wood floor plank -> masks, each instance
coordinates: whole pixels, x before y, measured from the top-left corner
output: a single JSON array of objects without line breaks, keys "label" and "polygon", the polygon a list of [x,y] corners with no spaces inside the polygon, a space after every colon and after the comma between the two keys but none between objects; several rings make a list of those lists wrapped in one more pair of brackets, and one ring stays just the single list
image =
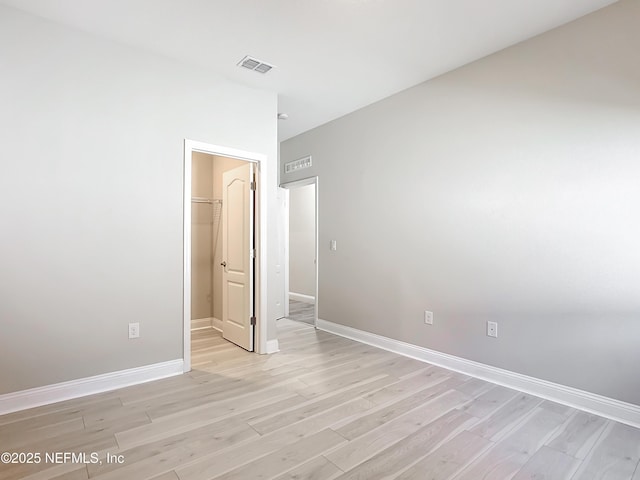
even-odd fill
[{"label": "wood floor plank", "polygon": [[195,381],[202,382],[209,382],[211,377],[218,375],[234,378],[245,377],[250,375],[258,371],[266,372],[270,375],[276,375],[286,372],[284,371],[294,372],[298,375],[302,375],[311,371],[311,369],[304,366],[299,362],[292,361],[288,362],[277,361],[277,354],[273,354],[268,358],[263,360],[261,356],[261,361],[243,362],[236,364],[223,367],[216,367],[213,372],[205,376],[198,377]]},{"label": "wood floor plank", "polygon": [[220,454],[215,453],[195,462],[191,465],[179,468],[177,472],[181,480],[206,480],[241,465],[252,461],[285,446],[296,442],[303,438],[307,437],[330,427],[335,423],[343,419],[366,412],[366,408],[361,403],[370,404],[362,399],[357,398],[336,408],[318,414],[295,423],[285,428],[263,436],[248,443]]},{"label": "wood floor plank", "polygon": [[289,314],[288,318],[295,321],[299,322],[303,322],[314,326],[315,318],[315,305],[307,303],[294,300],[289,300]]},{"label": "wood floor plank", "polygon": [[335,384],[341,379],[346,379],[346,381],[353,378],[361,378],[362,375],[366,375],[370,372],[379,370],[378,366],[384,362],[389,360],[389,355],[385,354],[377,357],[365,363],[358,358],[354,358],[348,363],[341,364],[335,367],[325,370],[316,371],[298,376],[298,380],[310,387],[317,385],[329,386]]},{"label": "wood floor plank", "polygon": [[273,479],[276,480],[331,480],[337,478],[343,472],[323,456],[320,456],[303,464]]},{"label": "wood floor plank", "polygon": [[356,398],[334,408],[304,419],[297,423],[285,427],[288,434],[297,432],[299,438],[312,432],[316,432],[326,428],[330,428],[335,431],[334,425],[340,423],[341,421],[348,420],[366,413],[371,407],[371,403],[361,398]]},{"label": "wood floor plank", "polygon": [[224,474],[213,478],[220,480],[227,480],[268,479],[288,471],[320,455],[331,447],[347,441],[331,430],[327,429],[290,445],[284,447],[270,454]]},{"label": "wood floor plank", "polygon": [[640,460],[640,430],[635,428],[614,422],[612,422],[611,428],[607,430],[584,463],[581,469],[574,479],[579,480],[602,479],[613,480],[630,480],[634,475]]},{"label": "wood floor plank", "polygon": [[196,461],[177,467],[175,470],[181,480],[208,480],[216,476],[231,470],[254,460],[262,457],[286,445],[296,442],[300,438],[299,434],[287,432],[277,432],[277,435],[269,435],[259,438],[259,441],[248,443],[236,448],[233,448],[223,452],[214,452],[207,455]]},{"label": "wood floor plank", "polygon": [[[364,423],[376,426],[344,445],[324,455],[333,463],[341,469],[345,471],[352,469],[361,463],[419,430],[453,409],[457,404],[463,394],[454,390],[449,390],[443,394],[413,409],[406,411],[401,415],[384,423],[368,421]],[[380,413],[380,410],[355,420],[358,424],[361,419]],[[341,433],[341,429],[337,429],[337,433]]]},{"label": "wood floor plank", "polygon": [[273,355],[273,363],[281,365],[289,365],[293,364],[311,371],[327,370],[331,368],[356,362],[365,363],[366,360],[361,357],[368,349],[356,349],[349,346],[342,347],[326,353],[319,353],[309,354],[302,356],[279,352]]},{"label": "wood floor plank", "polygon": [[118,396],[123,405],[134,403],[140,403],[145,401],[170,392],[174,393],[183,389],[187,389],[192,388],[197,385],[197,379],[200,375],[192,376],[195,372],[193,371],[189,374],[176,376],[152,382],[147,382],[143,384],[126,387],[118,391]]},{"label": "wood floor plank", "polygon": [[471,378],[467,381],[460,384],[456,389],[470,396],[475,398],[485,393],[495,385],[480,379]]},{"label": "wood floor plank", "polygon": [[[27,446],[21,447],[21,451],[26,452],[39,453],[44,460],[47,453],[68,452],[90,455],[94,452],[110,449],[115,450],[117,445],[113,432],[107,430],[101,431],[88,431],[82,430],[67,433],[46,439],[36,439]],[[53,464],[43,461],[39,463],[25,464],[0,464],[0,477],[4,480],[18,480],[50,469]],[[77,465],[71,465],[75,467],[69,471],[75,470]]]},{"label": "wood floor plank", "polygon": [[607,423],[604,418],[583,412],[578,412],[569,421],[565,429],[561,431],[548,443],[549,447],[566,454],[577,458],[584,459],[591,449],[601,434]]},{"label": "wood floor plank", "polygon": [[0,448],[3,451],[21,451],[23,447],[27,446],[33,442],[34,438],[42,440],[49,439],[54,437],[72,432],[77,432],[84,429],[84,424],[82,416],[78,416],[62,422],[43,426],[26,430],[17,430],[0,436],[1,441]]},{"label": "wood floor plank", "polygon": [[571,480],[580,460],[543,445],[513,478],[513,480],[537,480],[541,479],[560,480]]},{"label": "wood floor plank", "polygon": [[[336,376],[359,371],[365,368],[369,368],[375,364],[379,364],[385,361],[393,360],[394,356],[390,352],[382,351],[372,351],[368,349],[364,349],[358,354],[354,354],[350,351],[343,353],[346,358],[345,361],[329,368],[323,363],[316,366],[323,367],[321,371],[315,369],[311,369],[311,373],[301,376],[300,380],[309,385],[320,383],[327,378],[332,378]],[[366,363],[361,357],[366,351]]]},{"label": "wood floor plank", "polygon": [[123,455],[124,464],[104,463],[98,465],[92,464],[87,466],[90,477],[102,480],[118,480],[128,478],[142,480],[173,470],[177,467],[209,454],[213,451],[223,451],[228,448],[258,436],[256,432],[247,425],[239,422],[235,426],[231,421],[224,427],[211,428],[208,426],[199,428],[180,435],[172,436],[162,440],[125,450],[115,450],[111,453]]},{"label": "wood floor plank", "polygon": [[[244,465],[261,458],[279,449],[295,443],[306,436],[295,427],[294,432],[290,430],[267,435],[254,442],[248,443],[221,453],[213,453],[201,459],[186,465],[175,468],[180,480],[208,480],[237,468],[240,465]],[[308,431],[309,436],[318,432]]]},{"label": "wood floor plank", "polygon": [[294,362],[281,364],[265,360],[261,362],[255,362],[248,364],[234,365],[230,368],[222,370],[221,368],[215,367],[214,372],[204,375],[202,375],[195,379],[196,385],[218,383],[223,379],[227,381],[233,379],[251,379],[275,377],[283,375],[300,376],[308,373],[312,370]]},{"label": "wood floor plank", "polygon": [[67,473],[61,474],[51,478],[50,480],[88,480],[88,474],[86,468],[80,468]]},{"label": "wood floor plank", "polygon": [[88,480],[88,473],[86,467],[87,466],[69,463],[63,464],[51,465],[47,468],[26,475],[19,478],[22,480]]},{"label": "wood floor plank", "polygon": [[205,405],[206,408],[200,407],[190,409],[158,419],[149,424],[129,429],[116,433],[116,438],[120,447],[124,449],[159,440],[168,436],[177,435],[201,427],[214,424],[232,416],[241,415],[241,419],[253,419],[257,415],[264,415],[273,410],[278,411],[300,404],[305,398],[293,393],[284,392],[278,395],[268,395],[265,399],[263,393],[259,392],[251,397]]},{"label": "wood floor plank", "polygon": [[62,402],[55,404],[55,408],[51,406],[51,411],[43,410],[41,406],[33,410],[36,412],[32,418],[27,415],[21,415],[16,417],[12,414],[8,414],[14,419],[11,422],[2,423],[3,416],[0,416],[0,438],[11,435],[15,432],[20,432],[55,424],[60,424],[81,417],[86,414],[109,408],[113,406],[118,407],[122,405],[120,399],[113,395],[108,398],[99,398],[93,404],[85,398],[82,404],[76,406],[74,401],[70,401],[70,406],[66,406],[66,402]]},{"label": "wood floor plank", "polygon": [[554,402],[546,400],[539,406],[542,408],[547,409],[560,414],[565,415],[563,416],[568,417],[576,411],[571,407]]},{"label": "wood floor plank", "polygon": [[204,375],[221,375],[225,376],[227,372],[242,367],[248,368],[249,367],[254,367],[259,370],[263,365],[270,360],[261,356],[242,355],[242,356],[223,362],[214,361],[205,367],[196,367],[200,374],[194,378],[197,380]]},{"label": "wood floor plank", "polygon": [[258,390],[263,390],[265,396],[274,391],[280,392],[280,388],[288,384],[293,384],[298,383],[295,377],[286,376],[282,378],[265,378],[255,381],[242,381],[232,388],[228,387],[223,388],[219,386],[203,391],[195,391],[192,396],[186,398],[178,399],[173,398],[168,402],[164,401],[151,407],[147,408],[147,413],[152,420],[179,412],[185,409],[201,406],[209,403],[213,403],[234,398],[240,398],[246,395],[250,395]]},{"label": "wood floor plank", "polygon": [[526,415],[534,410],[543,400],[538,397],[520,393],[473,428],[471,432],[482,437],[494,440],[498,440],[501,434],[507,431],[512,427],[523,420]]},{"label": "wood floor plank", "polygon": [[[150,424],[151,420],[147,412],[142,410],[131,412],[127,412],[125,408],[121,407],[115,410],[111,409],[103,413],[91,413],[83,416],[85,430],[90,431],[110,430],[116,433],[123,430]],[[119,410],[122,414],[117,414]]]},{"label": "wood floor plank", "polygon": [[352,345],[351,341],[336,337],[326,336],[320,336],[315,342],[309,343],[299,342],[301,343],[295,343],[291,346],[287,348],[287,353],[292,354],[309,355],[317,353],[324,353],[339,348],[345,348]]},{"label": "wood floor plank", "polygon": [[[323,332],[310,329],[306,331],[297,331],[279,336],[279,345],[285,347],[285,348],[297,346],[303,344],[311,345],[321,340],[326,340],[331,337],[324,332]],[[343,344],[347,344],[346,340]]]},{"label": "wood floor plank", "polygon": [[73,399],[11,413],[0,416],[0,433],[6,429],[12,430],[10,425],[21,423],[20,429],[32,424],[38,426],[52,423],[47,421],[49,417],[57,418],[87,411],[87,409],[95,410],[99,409],[104,405],[109,405],[114,403],[120,403],[118,392],[112,391]]},{"label": "wood floor plank", "polygon": [[377,405],[382,405],[405,398],[415,393],[452,378],[452,377],[436,370],[431,368],[427,368],[419,373],[397,382],[385,388],[367,395],[368,400]]},{"label": "wood floor plank", "polygon": [[483,418],[489,415],[508,402],[519,393],[515,391],[501,386],[494,385],[492,388],[479,396],[474,400],[463,407],[466,412],[470,415],[479,418]]},{"label": "wood floor plank", "polygon": [[161,391],[151,390],[129,398],[122,398],[122,403],[127,406],[138,406],[144,409],[147,409],[172,402],[179,402],[199,395],[218,391],[223,388],[232,389],[242,385],[246,382],[241,378],[237,378],[220,376],[216,376],[216,378],[206,382],[202,380],[199,381],[193,380],[187,385],[185,385],[180,388],[168,388]]},{"label": "wood floor plank", "polygon": [[357,398],[365,391],[375,390],[381,386],[389,383],[389,376],[377,376],[372,378],[373,381],[368,381],[334,394],[332,393],[318,397],[312,400],[308,400],[296,407],[276,414],[268,418],[248,422],[253,428],[261,434],[268,433],[279,429],[285,426],[337,406],[348,401],[355,396]]},{"label": "wood floor plank", "polygon": [[460,410],[453,410],[392,445],[338,477],[343,480],[376,480],[388,478],[414,464],[432,451],[449,438],[453,436],[473,418]]},{"label": "wood floor plank", "polygon": [[150,480],[180,480],[175,471],[171,471],[160,474],[151,478]]},{"label": "wood floor plank", "polygon": [[444,400],[454,407],[459,406],[470,398],[461,392],[454,391],[448,392],[456,383],[456,379],[451,379],[428,387],[410,396],[393,403],[386,405],[374,410],[370,413],[355,420],[348,424],[341,427],[337,430],[342,436],[350,440],[358,437],[380,426],[417,408],[447,392]]},{"label": "wood floor plank", "polygon": [[[311,343],[316,343],[325,340],[335,340],[331,335],[326,332],[321,331],[310,328],[306,328],[304,329],[284,331],[282,335],[279,335],[279,344],[287,346],[294,346],[299,345],[303,342],[308,344]],[[346,344],[350,340],[342,338],[342,342]]]},{"label": "wood floor plank", "polygon": [[492,443],[490,440],[473,434],[467,431],[463,431],[454,438],[441,446],[398,476],[396,480],[446,480],[459,471],[472,459],[478,456],[482,451],[487,449]]},{"label": "wood floor plank", "polygon": [[513,477],[526,463],[531,457],[558,428],[566,421],[563,415],[547,409],[538,408],[534,415],[490,449],[488,453],[469,465],[465,470],[455,477],[455,480],[507,480]]}]

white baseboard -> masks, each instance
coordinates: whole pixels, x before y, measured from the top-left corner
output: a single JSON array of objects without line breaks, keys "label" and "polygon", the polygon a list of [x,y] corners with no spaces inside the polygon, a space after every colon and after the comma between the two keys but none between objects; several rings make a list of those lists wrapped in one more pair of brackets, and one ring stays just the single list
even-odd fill
[{"label": "white baseboard", "polygon": [[266,354],[270,354],[279,352],[279,344],[277,339],[273,339],[275,340],[271,340],[267,341],[266,348]]},{"label": "white baseboard", "polygon": [[298,301],[310,304],[315,304],[315,297],[313,296],[297,293],[293,292],[289,292],[289,299]]},{"label": "white baseboard", "polygon": [[191,321],[191,330],[198,330],[206,328],[211,328],[212,326],[212,322],[213,318],[211,317],[205,317],[207,318],[193,319]]},{"label": "white baseboard", "polygon": [[599,395],[491,366],[403,342],[320,319],[315,324],[318,329],[415,359],[455,371],[490,382],[527,393],[635,427],[640,429],[640,406],[624,402]]},{"label": "white baseboard", "polygon": [[211,320],[211,324],[212,328],[221,332],[222,332],[222,320],[212,317]]},{"label": "white baseboard", "polygon": [[0,415],[58,402],[84,396],[103,392],[181,374],[183,373],[183,359],[178,359],[170,361],[84,378],[26,390],[0,395]]}]

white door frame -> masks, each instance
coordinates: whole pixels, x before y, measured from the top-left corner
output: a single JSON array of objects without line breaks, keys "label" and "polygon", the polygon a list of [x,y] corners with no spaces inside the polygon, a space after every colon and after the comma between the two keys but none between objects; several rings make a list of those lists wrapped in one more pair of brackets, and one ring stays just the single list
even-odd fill
[{"label": "white door frame", "polygon": [[288,213],[289,209],[289,189],[278,186],[278,200],[279,218],[282,222],[278,227],[283,229],[278,232],[283,235],[279,239],[280,242],[279,247],[281,249],[278,254],[282,253],[282,257],[279,257],[279,265],[281,269],[282,275],[281,279],[284,286],[281,299],[283,303],[283,316],[278,318],[289,317],[289,285],[288,258],[289,236],[289,217]]},{"label": "white door frame", "polygon": [[192,153],[197,152],[213,155],[228,157],[255,163],[256,167],[256,209],[255,213],[256,257],[255,286],[256,302],[255,310],[256,320],[254,345],[256,353],[267,353],[267,294],[266,289],[267,261],[264,249],[267,243],[266,233],[267,195],[265,168],[267,156],[259,153],[252,152],[185,139],[184,143],[183,188],[184,193],[183,204],[183,341],[183,372],[191,371],[191,218],[192,176]]},{"label": "white door frame", "polygon": [[[319,297],[319,205],[319,185],[318,176],[314,176],[294,181],[280,184],[280,187],[288,190],[309,185],[315,185],[315,266],[315,293],[314,316],[314,327],[317,329]],[[289,220],[287,214],[285,225],[285,244],[284,267],[285,299],[285,311],[288,316],[289,312],[288,306],[289,302]],[[290,208],[290,194],[287,203],[287,208]]]}]

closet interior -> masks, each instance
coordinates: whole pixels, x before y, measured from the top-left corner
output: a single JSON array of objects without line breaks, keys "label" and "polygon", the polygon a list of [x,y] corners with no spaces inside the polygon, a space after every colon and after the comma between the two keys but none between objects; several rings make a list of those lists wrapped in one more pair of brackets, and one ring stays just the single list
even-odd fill
[{"label": "closet interior", "polygon": [[192,159],[192,214],[191,315],[191,329],[213,328],[221,330],[222,306],[222,277],[223,271],[221,254],[222,250],[221,240],[223,215],[222,190],[222,173],[245,164],[242,160],[194,152]]}]

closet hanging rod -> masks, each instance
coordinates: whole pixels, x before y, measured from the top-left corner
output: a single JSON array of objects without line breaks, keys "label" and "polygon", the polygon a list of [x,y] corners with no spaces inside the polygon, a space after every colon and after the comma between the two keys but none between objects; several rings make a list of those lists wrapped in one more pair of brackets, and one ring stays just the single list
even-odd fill
[{"label": "closet hanging rod", "polygon": [[223,200],[219,199],[214,199],[202,197],[192,197],[191,202],[194,203],[198,203],[217,204],[221,204]]}]

